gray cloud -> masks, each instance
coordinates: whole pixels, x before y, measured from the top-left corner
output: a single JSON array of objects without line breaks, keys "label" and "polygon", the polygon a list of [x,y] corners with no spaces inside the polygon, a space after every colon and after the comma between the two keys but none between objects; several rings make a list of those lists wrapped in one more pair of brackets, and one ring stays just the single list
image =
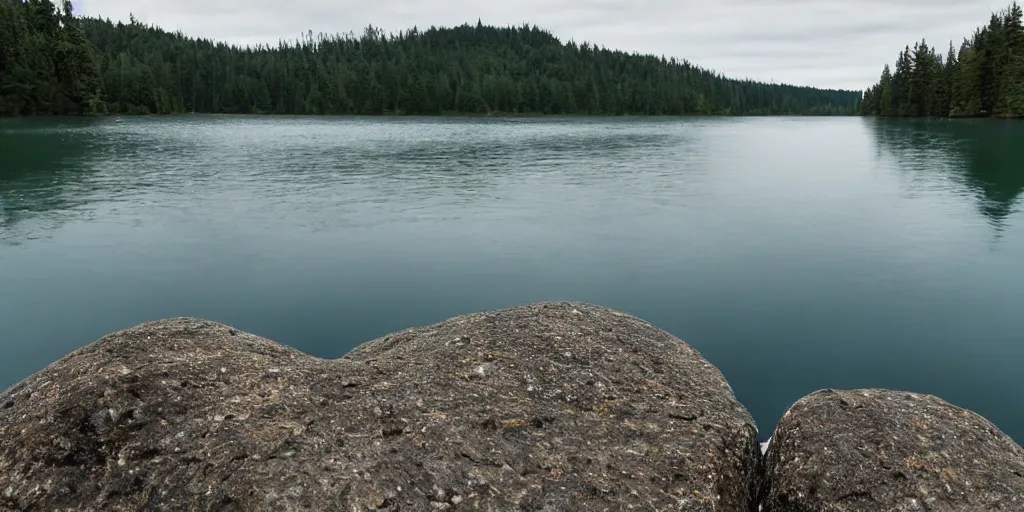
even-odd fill
[{"label": "gray cloud", "polygon": [[139,20],[191,35],[241,44],[275,43],[281,39],[293,39],[311,29],[314,33],[358,33],[371,24],[391,32],[416,27],[456,25],[481,19],[486,24],[503,26],[530,23],[546,28],[563,40],[588,41],[604,47],[680,58],[734,77],[835,88],[862,89],[876,81],[883,64],[894,61],[899,49],[923,38],[943,52],[951,39],[957,44],[977,26],[986,23],[991,12],[1007,7],[1009,0],[707,0],[521,0],[505,2],[486,0],[376,0],[368,3],[343,0],[115,0],[75,0],[79,13],[126,21],[132,12]]}]

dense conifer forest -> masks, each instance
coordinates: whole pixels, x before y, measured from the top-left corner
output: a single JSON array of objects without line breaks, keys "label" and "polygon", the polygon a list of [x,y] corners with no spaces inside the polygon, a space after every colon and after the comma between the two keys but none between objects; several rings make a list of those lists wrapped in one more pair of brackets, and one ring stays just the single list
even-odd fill
[{"label": "dense conifer forest", "polygon": [[476,24],[389,34],[371,27],[359,34],[306,36],[276,45],[242,48],[165,31],[133,20],[127,24],[72,16],[70,0],[58,6],[47,0],[0,0],[0,115],[88,114],[93,113],[161,114],[180,113],[365,114],[516,113],[531,114],[664,115],[697,114],[722,115],[817,115],[856,114],[861,92],[829,90],[729,79],[685,61],[609,50],[586,43],[562,42],[551,34],[533,26],[498,28]]},{"label": "dense conifer forest", "polygon": [[0,115],[39,114],[79,114],[103,111],[102,85],[98,71],[98,60],[80,22],[72,16],[71,0],[64,0],[59,10],[51,1],[0,0]]},{"label": "dense conifer forest", "polygon": [[865,115],[911,117],[1024,116],[1024,29],[1021,6],[1015,2],[1002,12],[992,14],[987,26],[977,29],[971,37],[964,40],[957,50],[951,42],[945,58],[923,40],[901,51],[893,69],[886,65],[882,72],[880,82],[866,91],[860,111]]}]

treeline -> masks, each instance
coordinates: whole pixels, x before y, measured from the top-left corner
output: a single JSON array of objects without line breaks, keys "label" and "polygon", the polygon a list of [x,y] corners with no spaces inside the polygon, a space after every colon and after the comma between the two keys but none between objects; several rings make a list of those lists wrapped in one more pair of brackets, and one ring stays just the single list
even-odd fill
[{"label": "treeline", "polygon": [[957,51],[951,42],[945,59],[923,41],[901,51],[893,69],[886,65],[882,73],[880,82],[866,91],[861,104],[861,111],[863,115],[912,117],[1024,116],[1024,29],[1021,6],[1015,2],[1008,9],[992,15],[987,26],[977,29],[971,38],[965,39]]},{"label": "treeline", "polygon": [[[651,115],[702,114],[741,115],[804,114],[813,115],[856,114],[861,93],[728,79],[684,61],[612,51],[585,43],[562,43],[551,34],[533,26],[493,28],[481,24],[389,34],[371,27],[361,34],[306,36],[294,42],[242,48],[168,32],[133,20],[126,24],[94,19],[72,19],[68,1],[58,10],[47,0],[0,0],[3,27],[17,26],[17,34],[4,28],[3,88],[0,92],[0,114],[56,114],[86,112],[145,113],[403,114],[488,113]],[[65,50],[52,50],[63,41],[90,56],[79,60],[73,73],[80,92],[58,102],[63,78],[47,71],[66,68]],[[80,42],[83,31],[89,44]]]}]

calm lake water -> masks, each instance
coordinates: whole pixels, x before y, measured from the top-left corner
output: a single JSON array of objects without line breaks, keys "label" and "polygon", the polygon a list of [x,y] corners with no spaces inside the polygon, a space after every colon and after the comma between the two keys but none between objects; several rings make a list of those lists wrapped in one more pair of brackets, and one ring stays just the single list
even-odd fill
[{"label": "calm lake water", "polygon": [[359,343],[401,328],[431,324],[456,315],[544,300],[574,300],[601,304],[640,316],[688,341],[722,370],[767,437],[789,404],[818,388],[886,387],[931,393],[983,414],[1020,442],[1024,436],[1024,123],[991,121],[885,121],[853,118],[631,119],[515,120],[186,117],[80,121],[0,121],[0,389],[105,334],[164,316],[195,316],[221,321],[327,358],[337,358]]}]

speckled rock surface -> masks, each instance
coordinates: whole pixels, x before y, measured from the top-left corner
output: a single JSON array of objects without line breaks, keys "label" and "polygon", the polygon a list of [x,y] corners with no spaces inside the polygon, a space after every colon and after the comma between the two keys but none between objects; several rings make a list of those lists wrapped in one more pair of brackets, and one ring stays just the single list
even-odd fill
[{"label": "speckled rock surface", "polygon": [[366,344],[339,361],[321,360],[223,325],[192,319],[163,320],[112,334],[44,369],[0,395],[0,509],[192,510],[715,510],[754,510],[759,453],[756,428],[718,370],[678,339],[634,317],[585,304],[549,303],[456,318],[438,325],[400,332]]},{"label": "speckled rock surface", "polygon": [[934,396],[883,390],[836,391],[826,390],[806,396],[790,408],[777,427],[767,454],[765,511],[836,511],[1024,511],[1024,450],[990,422],[973,412],[953,406]]}]

